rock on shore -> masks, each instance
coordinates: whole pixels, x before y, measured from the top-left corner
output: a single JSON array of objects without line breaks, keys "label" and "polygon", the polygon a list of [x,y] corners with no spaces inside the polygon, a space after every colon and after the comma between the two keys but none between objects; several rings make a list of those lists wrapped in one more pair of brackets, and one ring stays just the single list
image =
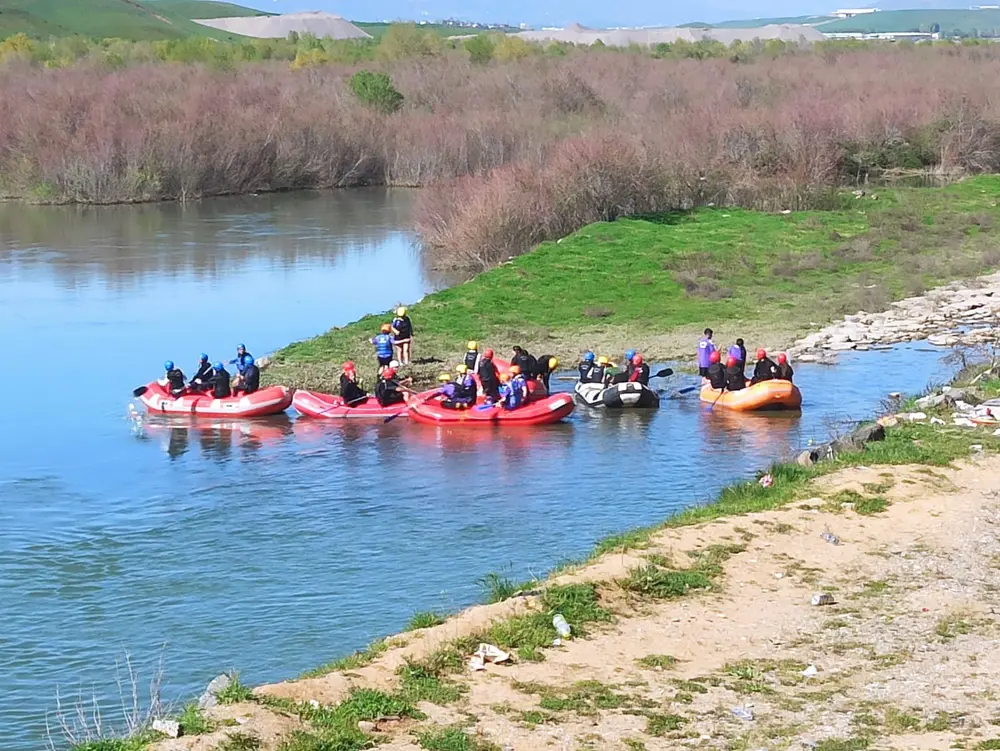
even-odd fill
[{"label": "rock on shore", "polygon": [[801,362],[828,362],[837,352],[858,349],[863,350],[923,339],[936,346],[976,345],[994,341],[1000,336],[1000,272],[967,282],[955,282],[933,290],[921,296],[907,298],[891,304],[888,310],[877,313],[860,312],[845,316],[843,321],[828,326],[797,341],[788,350],[790,356]]}]

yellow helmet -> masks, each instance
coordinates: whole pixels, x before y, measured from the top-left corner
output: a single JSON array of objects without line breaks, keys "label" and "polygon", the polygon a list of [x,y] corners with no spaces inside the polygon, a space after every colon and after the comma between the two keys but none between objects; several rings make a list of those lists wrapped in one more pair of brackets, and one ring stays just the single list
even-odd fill
[{"label": "yellow helmet", "polygon": [[598,359],[598,365],[605,366],[609,364],[610,362],[609,358],[606,356],[600,356]]},{"label": "yellow helmet", "polygon": [[548,366],[550,371],[555,370],[559,364],[559,360],[555,357],[551,357],[548,362]]},{"label": "yellow helmet", "polygon": [[521,374],[521,368],[517,365],[511,365],[509,369],[510,374],[513,375],[517,375]]},{"label": "yellow helmet", "polygon": [[470,340],[467,345],[469,351],[477,351],[478,349],[478,342],[473,340]]},{"label": "yellow helmet", "polygon": [[406,316],[407,312],[407,308],[405,306],[401,306],[396,309],[396,314],[399,318],[400,317]]},{"label": "yellow helmet", "polygon": [[464,374],[468,372],[468,368],[463,364],[459,364],[456,368],[456,372],[461,373],[459,374]]},{"label": "yellow helmet", "polygon": [[450,382],[451,378],[450,374],[446,373],[441,373],[438,377],[438,381],[443,383]]},{"label": "yellow helmet", "polygon": [[500,374],[500,380],[505,383],[510,381],[511,377],[510,373],[506,372]]}]

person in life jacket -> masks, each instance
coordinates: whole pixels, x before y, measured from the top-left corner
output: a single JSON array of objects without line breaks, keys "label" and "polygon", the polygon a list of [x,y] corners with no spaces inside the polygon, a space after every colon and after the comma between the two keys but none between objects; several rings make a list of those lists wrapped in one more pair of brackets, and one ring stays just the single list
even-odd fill
[{"label": "person in life jacket", "polygon": [[477,368],[479,359],[478,346],[478,342],[471,340],[467,342],[467,351],[464,358],[464,366],[471,372],[475,372]]},{"label": "person in life jacket", "polygon": [[735,357],[728,357],[726,365],[726,390],[731,391],[736,391],[744,389],[746,385],[745,375],[743,370],[739,368],[739,364]]},{"label": "person in life jacket", "polygon": [[224,365],[221,361],[214,364],[212,379],[208,384],[212,392],[213,397],[217,399],[227,398],[231,396],[232,392],[231,385],[231,374],[225,369]]},{"label": "person in life jacket", "polygon": [[351,361],[346,361],[342,367],[342,372],[339,377],[340,395],[348,407],[358,406],[366,401],[368,397],[367,393],[361,385],[358,379],[355,364]]},{"label": "person in life jacket", "polygon": [[780,353],[777,357],[777,366],[775,378],[777,379],[791,382],[793,379],[794,372],[792,368],[788,363],[788,359],[786,353]]},{"label": "person in life jacket", "polygon": [[513,356],[511,360],[511,365],[517,365],[520,369],[521,374],[526,378],[531,378],[535,376],[537,368],[537,359],[518,345],[513,348]]},{"label": "person in life jacket", "polygon": [[456,369],[459,376],[455,382],[455,388],[452,392],[452,396],[443,400],[441,405],[453,409],[466,409],[475,404],[477,397],[477,386],[472,374],[464,364],[459,364]]},{"label": "person in life jacket", "polygon": [[396,380],[396,370],[387,366],[384,367],[379,375],[374,391],[374,395],[381,406],[385,407],[404,402],[405,398],[401,382]]},{"label": "person in life jacket", "polygon": [[499,389],[500,383],[498,371],[493,361],[494,353],[492,349],[486,349],[479,360],[478,375],[487,403],[496,403],[499,399]]},{"label": "person in life jacket", "polygon": [[699,370],[699,374],[703,377],[707,377],[707,371],[711,363],[710,357],[712,352],[717,351],[712,341],[713,333],[712,329],[706,328],[702,339],[698,342],[697,357],[697,362]]},{"label": "person in life jacket", "polygon": [[228,362],[237,366],[237,373],[234,385],[238,386],[243,382],[244,374],[247,364],[248,359],[252,361],[253,357],[246,349],[244,344],[240,343],[237,347],[237,357]]},{"label": "person in life jacket", "polygon": [[726,386],[726,368],[721,362],[720,352],[716,351],[710,355],[710,364],[707,377],[713,389],[724,390]]},{"label": "person in life jacket", "polygon": [[553,355],[541,355],[537,360],[536,376],[543,384],[547,392],[550,388],[550,379],[551,375],[559,365],[559,360]]},{"label": "person in life jacket", "polygon": [[199,392],[208,390],[214,374],[214,370],[206,353],[202,353],[200,357],[198,369],[196,373],[189,383],[189,388],[193,391]]},{"label": "person in life jacket", "polygon": [[502,403],[504,409],[508,410],[513,410],[518,408],[527,401],[528,393],[527,381],[521,372],[520,367],[516,365],[512,365],[509,372],[509,381],[502,378],[503,383],[501,387]]},{"label": "person in life jacket", "polygon": [[592,371],[590,383],[600,383],[606,385],[610,382],[611,376],[607,373],[608,369],[612,366],[608,357],[604,356],[599,356],[596,363]]},{"label": "person in life jacket", "polygon": [[175,367],[173,361],[168,360],[164,362],[165,375],[163,379],[160,383],[168,388],[172,396],[178,397],[187,392],[186,381],[184,374],[180,369]]},{"label": "person in life jacket", "polygon": [[627,349],[624,354],[625,358],[621,372],[613,376],[612,383],[623,383],[633,381],[632,375],[635,368],[633,363],[633,359],[636,355],[636,351],[632,349]]},{"label": "person in life jacket", "polygon": [[766,351],[761,348],[756,351],[756,362],[751,383],[755,384],[775,378],[777,373],[777,366],[767,355]]},{"label": "person in life jacket", "polygon": [[739,368],[745,372],[746,358],[746,350],[744,345],[744,341],[742,338],[738,338],[735,344],[731,345],[728,350],[727,357],[732,357],[736,359]]},{"label": "person in life jacket", "polygon": [[396,313],[391,325],[391,333],[394,338],[394,343],[399,351],[399,360],[402,365],[410,365],[410,359],[413,328],[411,320],[407,314],[407,307],[401,306],[396,309]]},{"label": "person in life jacket", "polygon": [[389,322],[381,325],[379,334],[369,340],[375,346],[377,359],[380,371],[385,368],[389,367],[393,359],[393,351],[394,339],[391,333],[392,328]]},{"label": "person in life jacket", "polygon": [[258,366],[256,365],[253,357],[248,355],[244,360],[244,370],[238,384],[233,389],[234,393],[251,394],[259,390],[260,380],[260,371]]},{"label": "person in life jacket", "polygon": [[580,383],[593,383],[593,373],[595,366],[595,354],[591,351],[586,351],[578,367]]},{"label": "person in life jacket", "polygon": [[629,382],[637,382],[644,386],[648,387],[650,375],[650,368],[644,361],[644,357],[636,352],[630,360],[632,367],[629,377]]}]

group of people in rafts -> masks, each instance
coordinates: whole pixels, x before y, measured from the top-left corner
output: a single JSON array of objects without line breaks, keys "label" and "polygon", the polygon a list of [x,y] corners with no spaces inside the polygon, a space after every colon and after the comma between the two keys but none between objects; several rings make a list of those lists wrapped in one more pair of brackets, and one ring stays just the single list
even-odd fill
[{"label": "group of people in rafts", "polygon": [[721,350],[717,349],[713,341],[713,330],[706,327],[703,338],[699,341],[697,353],[699,374],[709,382],[713,389],[721,391],[739,391],[751,385],[770,380],[779,380],[792,381],[794,373],[784,353],[777,355],[777,363],[768,356],[766,350],[762,348],[757,349],[753,375],[748,382],[745,375],[747,360],[747,351],[743,339],[739,338],[729,348],[723,365]]},{"label": "group of people in rafts", "polygon": [[237,374],[234,379],[221,361],[211,364],[207,353],[201,353],[196,374],[188,381],[180,368],[175,367],[174,361],[164,362],[165,376],[158,382],[169,390],[172,396],[178,397],[190,394],[209,394],[218,399],[227,398],[234,395],[251,394],[260,388],[260,371],[253,358],[242,343],[237,346],[237,356],[227,364],[236,365]]},{"label": "group of people in rafts", "polygon": [[635,382],[648,387],[650,376],[650,368],[640,353],[630,349],[626,351],[622,371],[618,373],[612,373],[618,367],[605,356],[595,357],[594,352],[586,351],[578,368],[580,383],[593,383],[607,385],[629,382]]}]

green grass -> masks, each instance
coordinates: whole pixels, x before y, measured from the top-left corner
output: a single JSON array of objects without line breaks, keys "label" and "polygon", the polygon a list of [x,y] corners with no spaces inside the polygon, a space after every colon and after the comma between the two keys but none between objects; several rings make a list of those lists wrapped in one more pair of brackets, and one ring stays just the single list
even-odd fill
[{"label": "green grass", "polygon": [[1000,749],[1000,738],[996,738],[994,739],[990,739],[979,742],[975,747],[977,750],[984,751],[996,750]]},{"label": "green grass", "polygon": [[647,717],[646,733],[653,736],[663,736],[670,732],[674,732],[681,729],[687,720],[681,716],[673,714],[649,714]]},{"label": "green grass", "polygon": [[228,3],[216,3],[205,0],[150,0],[146,3],[129,0],[3,0],[0,15],[0,38],[23,32],[36,38],[61,37],[77,35],[96,38],[118,38],[134,40],[167,40],[201,36],[227,40],[237,40],[245,38],[215,30],[195,23],[190,19],[238,15],[255,15],[264,13]]},{"label": "green grass", "polygon": [[1000,36],[1000,11],[991,9],[982,10],[960,9],[915,9],[911,10],[883,11],[872,14],[867,14],[845,19],[838,19],[819,24],[817,28],[824,33],[860,32],[865,33],[910,32],[920,32],[929,33],[934,24],[938,24],[941,32],[944,36],[962,35],[966,36],[973,35],[978,32],[980,36]]},{"label": "green grass", "polygon": [[373,642],[365,649],[356,651],[346,656],[332,661],[302,674],[299,678],[312,678],[321,677],[332,672],[353,670],[369,664],[379,657],[389,648],[384,638]]},{"label": "green grass", "polygon": [[854,511],[859,514],[864,515],[872,515],[881,513],[887,510],[889,503],[885,498],[879,497],[874,497],[870,498],[864,498],[854,504]]},{"label": "green grass", "polygon": [[680,661],[674,656],[661,654],[650,654],[636,660],[636,663],[641,667],[651,669],[672,670],[676,668]]},{"label": "green grass", "polygon": [[143,751],[155,740],[151,735],[143,734],[127,739],[113,738],[90,741],[80,744],[71,747],[70,751]]},{"label": "green grass", "polygon": [[448,680],[445,676],[447,666],[439,663],[411,661],[400,667],[397,673],[400,677],[399,695],[414,704],[423,701],[443,705],[456,701],[466,691],[465,687]]},{"label": "green grass", "polygon": [[[974,275],[1000,263],[995,245],[1000,209],[993,205],[1000,188],[999,176],[981,176],[943,188],[904,188],[879,191],[879,201],[844,199],[836,210],[775,214],[716,208],[588,225],[557,243],[547,242],[507,264],[408,306],[415,326],[414,357],[458,358],[467,339],[487,342],[503,354],[515,343],[546,350],[571,363],[581,350],[606,343],[606,349],[643,339],[649,355],[663,357],[689,354],[701,328],[714,324],[719,341],[738,335],[767,338],[803,332],[812,323],[825,322],[845,312],[883,307],[891,300],[943,281]],[[383,312],[280,350],[267,378],[295,385],[331,385],[330,365],[353,359],[373,374],[373,350],[368,340],[388,318]],[[600,307],[611,313],[595,320],[588,312]],[[656,321],[656,337],[649,335],[649,321]],[[424,375],[436,376],[437,364]]]},{"label": "green grass", "polygon": [[421,747],[429,751],[499,751],[499,747],[494,744],[472,736],[467,733],[460,727],[451,727],[437,728],[419,733],[417,739]]},{"label": "green grass", "polygon": [[497,572],[489,572],[477,581],[483,593],[484,599],[487,604],[499,603],[512,597],[519,591],[530,588],[530,584],[519,583]]},{"label": "green grass", "polygon": [[177,719],[180,725],[181,731],[183,735],[198,735],[210,732],[215,728],[214,723],[209,720],[198,707],[196,703],[187,704]]},{"label": "green grass", "polygon": [[432,611],[423,611],[414,614],[409,620],[405,629],[407,631],[429,628],[443,624],[446,619],[445,615]]},{"label": "green grass", "polygon": [[827,739],[818,743],[815,747],[815,751],[866,751],[870,745],[870,741],[866,738],[857,737],[859,738],[839,739]]},{"label": "green grass", "polygon": [[235,674],[230,684],[217,694],[217,698],[220,703],[225,704],[237,703],[251,700],[253,697],[252,688],[241,683],[238,674]]},{"label": "green grass", "polygon": [[237,732],[230,734],[216,747],[217,751],[260,751],[262,744],[261,740],[255,736],[244,733]]}]

